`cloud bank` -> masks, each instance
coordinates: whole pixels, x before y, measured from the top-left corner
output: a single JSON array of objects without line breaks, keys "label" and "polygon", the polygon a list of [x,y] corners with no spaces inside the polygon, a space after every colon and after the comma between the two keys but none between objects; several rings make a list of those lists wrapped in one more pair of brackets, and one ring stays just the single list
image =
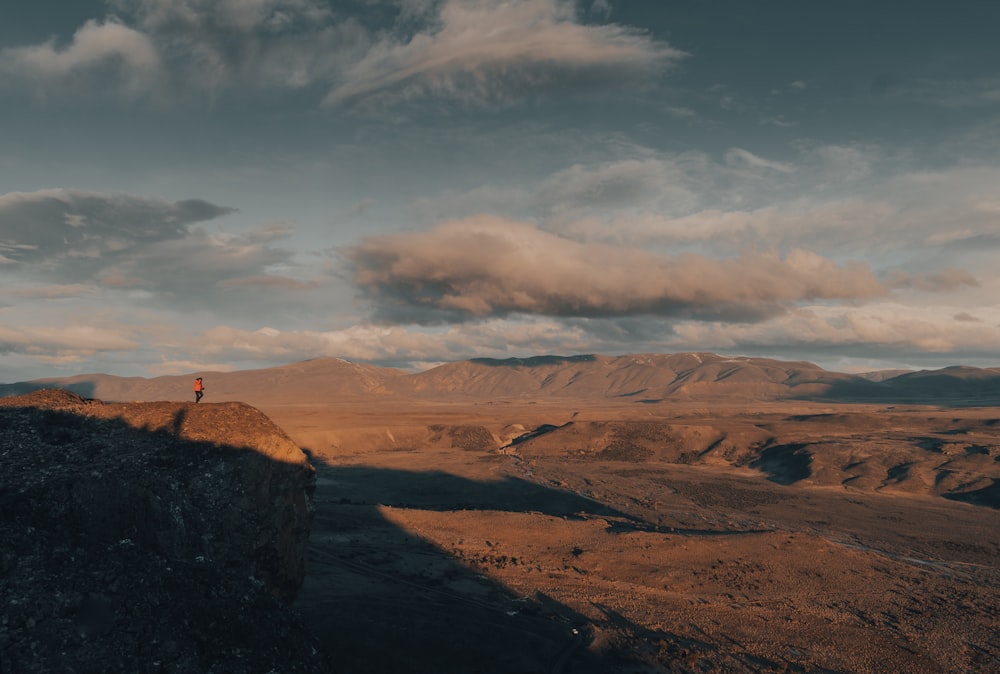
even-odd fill
[{"label": "cloud bank", "polygon": [[439,225],[430,231],[373,237],[342,251],[354,266],[354,282],[376,305],[379,316],[386,320],[453,321],[520,314],[566,317],[603,317],[645,315],[754,322],[777,314],[801,301],[868,299],[887,292],[866,265],[855,263],[840,266],[813,253],[798,249],[781,258],[773,254],[747,254],[734,259],[716,259],[694,254],[658,255],[636,248],[580,243],[541,230],[532,225],[488,215]]},{"label": "cloud bank", "polygon": [[276,269],[294,269],[293,252],[273,245],[293,231],[287,223],[272,223],[244,234],[214,233],[196,225],[233,213],[234,209],[196,199],[173,201],[156,198],[65,189],[0,195],[0,278],[9,278],[6,293],[10,297],[60,298],[73,291],[76,297],[95,292],[140,292],[146,301],[184,310],[202,308],[223,314],[248,309],[256,301],[268,311],[286,292],[312,289],[316,283],[276,273]]}]

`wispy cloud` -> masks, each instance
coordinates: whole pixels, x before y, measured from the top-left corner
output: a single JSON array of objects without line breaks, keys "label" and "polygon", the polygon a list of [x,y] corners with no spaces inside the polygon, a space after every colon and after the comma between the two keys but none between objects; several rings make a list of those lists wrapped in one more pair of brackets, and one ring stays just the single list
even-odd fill
[{"label": "wispy cloud", "polygon": [[791,128],[797,126],[797,122],[791,121],[780,115],[770,116],[761,118],[760,123],[762,125],[768,125],[783,128]]},{"label": "wispy cloud", "polygon": [[508,355],[523,356],[546,352],[578,352],[594,347],[593,337],[577,326],[561,321],[533,317],[521,321],[487,320],[469,324],[448,325],[431,330],[413,326],[356,325],[339,330],[282,330],[271,328],[249,330],[221,325],[192,336],[188,351],[206,359],[229,357],[268,361],[306,357],[331,356],[408,367],[423,364],[433,364],[479,356],[495,357]]},{"label": "wispy cloud", "polygon": [[615,24],[581,24],[576,16],[575,3],[564,0],[448,0],[442,4],[438,20],[424,30],[403,39],[389,35],[374,44],[362,59],[344,72],[343,80],[330,90],[325,103],[335,105],[375,95],[386,101],[430,97],[457,100],[470,104],[500,104],[559,89],[584,89],[617,87],[624,83],[639,84],[683,58],[686,54],[639,31]]},{"label": "wispy cloud", "polygon": [[994,76],[971,79],[952,79],[948,80],[930,79],[920,79],[894,89],[893,93],[898,97],[911,102],[955,109],[964,109],[987,106],[994,107],[1000,102],[1000,78]]},{"label": "wispy cloud", "polygon": [[666,106],[665,111],[674,118],[685,119],[694,118],[698,116],[694,110],[690,108],[682,106]]},{"label": "wispy cloud", "polygon": [[768,160],[742,148],[734,148],[726,152],[725,159],[728,164],[736,166],[744,166],[754,169],[765,169],[779,172],[780,173],[790,173],[794,170],[792,166],[788,164],[771,160]]},{"label": "wispy cloud", "polygon": [[24,287],[7,287],[0,291],[0,297],[7,296],[12,298],[32,300],[55,300],[79,298],[94,294],[96,289],[92,285],[82,284],[56,284],[54,285],[36,285]]},{"label": "wispy cloud", "polygon": [[679,345],[704,344],[705,348],[747,351],[764,348],[781,352],[791,347],[807,347],[814,350],[839,349],[844,354],[843,347],[858,347],[859,352],[899,359],[924,353],[947,353],[951,352],[986,353],[992,350],[1000,333],[996,324],[1000,319],[1000,311],[989,309],[990,321],[969,321],[955,316],[952,308],[933,305],[913,306],[885,301],[872,303],[864,307],[812,305],[799,307],[769,321],[756,324],[744,324],[692,321],[676,324],[674,342]]},{"label": "wispy cloud", "polygon": [[[402,3],[395,10],[395,24],[370,26],[322,0],[106,0],[110,15],[85,22],[65,45],[54,38],[43,43],[0,49],[0,85],[27,87],[51,99],[116,91],[161,102],[234,96],[279,90],[308,91],[330,106],[374,98],[382,105],[431,97],[473,105],[502,104],[557,91],[601,91],[647,85],[686,54],[637,29],[611,23],[582,23],[573,0],[446,0],[442,2]],[[606,15],[606,5],[594,3],[590,17]]]},{"label": "wispy cloud", "polygon": [[[661,213],[688,214],[704,207],[705,201],[720,179],[708,157],[698,152],[674,157],[655,157],[573,164],[532,183],[498,187],[486,185],[459,193],[450,193],[420,200],[414,205],[420,212],[446,219],[490,212],[509,216],[542,217],[549,221],[549,227],[570,227],[575,220],[607,216],[615,213],[654,210]],[[601,232],[613,238],[615,228],[600,224]]]},{"label": "wispy cloud", "polygon": [[138,347],[139,343],[128,331],[123,331],[121,326],[104,327],[82,324],[71,324],[54,327],[17,327],[0,325],[0,352],[19,353],[60,362],[70,362],[99,352],[114,351],[130,351]]}]

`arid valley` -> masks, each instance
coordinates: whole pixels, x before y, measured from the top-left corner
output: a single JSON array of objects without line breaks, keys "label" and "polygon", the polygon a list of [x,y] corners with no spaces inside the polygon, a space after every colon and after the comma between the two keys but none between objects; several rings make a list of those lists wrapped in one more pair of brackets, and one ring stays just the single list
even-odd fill
[{"label": "arid valley", "polygon": [[[1000,567],[1000,512],[932,496],[933,470],[923,465],[910,476],[896,467],[930,450],[918,448],[887,471],[877,453],[894,443],[955,442],[954,430],[995,434],[995,416],[913,409],[886,416],[877,408],[856,407],[831,413],[827,407],[803,405],[791,410],[764,405],[726,412],[696,407],[636,410],[627,406],[416,406],[392,415],[392,424],[365,410],[269,409],[269,414],[312,452],[321,467],[307,578],[299,604],[322,639],[350,663],[344,671],[506,672],[810,671],[875,672],[992,671],[1000,664]],[[571,426],[497,452],[489,437],[572,420]],[[776,438],[784,449],[762,460],[750,452],[753,444]],[[791,448],[817,443],[811,462]]]},{"label": "arid valley", "polygon": [[[921,388],[918,378],[904,390],[802,364],[689,354],[675,356],[562,358],[460,363],[414,376],[334,360],[316,361],[251,373],[205,373],[206,404],[239,399],[260,409],[306,451],[318,471],[305,580],[295,606],[339,672],[877,672],[983,672],[1000,670],[1000,409],[992,399],[998,373],[991,370],[956,371]],[[132,380],[82,378],[61,383],[105,399],[136,400],[187,396],[187,378]]]}]

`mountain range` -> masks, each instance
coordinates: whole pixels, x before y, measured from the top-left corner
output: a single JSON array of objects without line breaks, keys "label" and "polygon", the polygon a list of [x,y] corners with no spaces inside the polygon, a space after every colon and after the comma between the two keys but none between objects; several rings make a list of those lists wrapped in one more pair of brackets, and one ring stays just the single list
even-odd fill
[{"label": "mountain range", "polygon": [[228,372],[206,372],[148,378],[92,374],[34,380],[0,385],[0,396],[15,395],[43,388],[60,388],[107,401],[178,400],[193,398],[191,387],[194,376],[204,377],[207,402],[300,403],[372,398],[419,398],[424,400],[567,399],[618,400],[622,402],[825,400],[829,401],[993,406],[1000,404],[1000,368],[949,367],[937,370],[893,371],[851,374],[828,371],[812,363],[748,357],[731,357],[708,353],[662,354],[546,356],[497,360],[481,358],[444,364],[419,373],[350,362],[339,358],[323,358],[263,369]]}]

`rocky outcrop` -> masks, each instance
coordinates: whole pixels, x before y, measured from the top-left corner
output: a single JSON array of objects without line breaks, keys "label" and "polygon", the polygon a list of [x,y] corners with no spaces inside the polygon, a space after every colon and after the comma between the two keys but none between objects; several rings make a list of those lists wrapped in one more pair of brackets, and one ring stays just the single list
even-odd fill
[{"label": "rocky outcrop", "polygon": [[261,412],[244,404],[139,403],[106,404],[63,391],[44,390],[0,402],[0,672],[41,671],[301,672],[326,671],[327,665],[289,604],[301,585],[311,517],[314,471],[303,452]]}]

